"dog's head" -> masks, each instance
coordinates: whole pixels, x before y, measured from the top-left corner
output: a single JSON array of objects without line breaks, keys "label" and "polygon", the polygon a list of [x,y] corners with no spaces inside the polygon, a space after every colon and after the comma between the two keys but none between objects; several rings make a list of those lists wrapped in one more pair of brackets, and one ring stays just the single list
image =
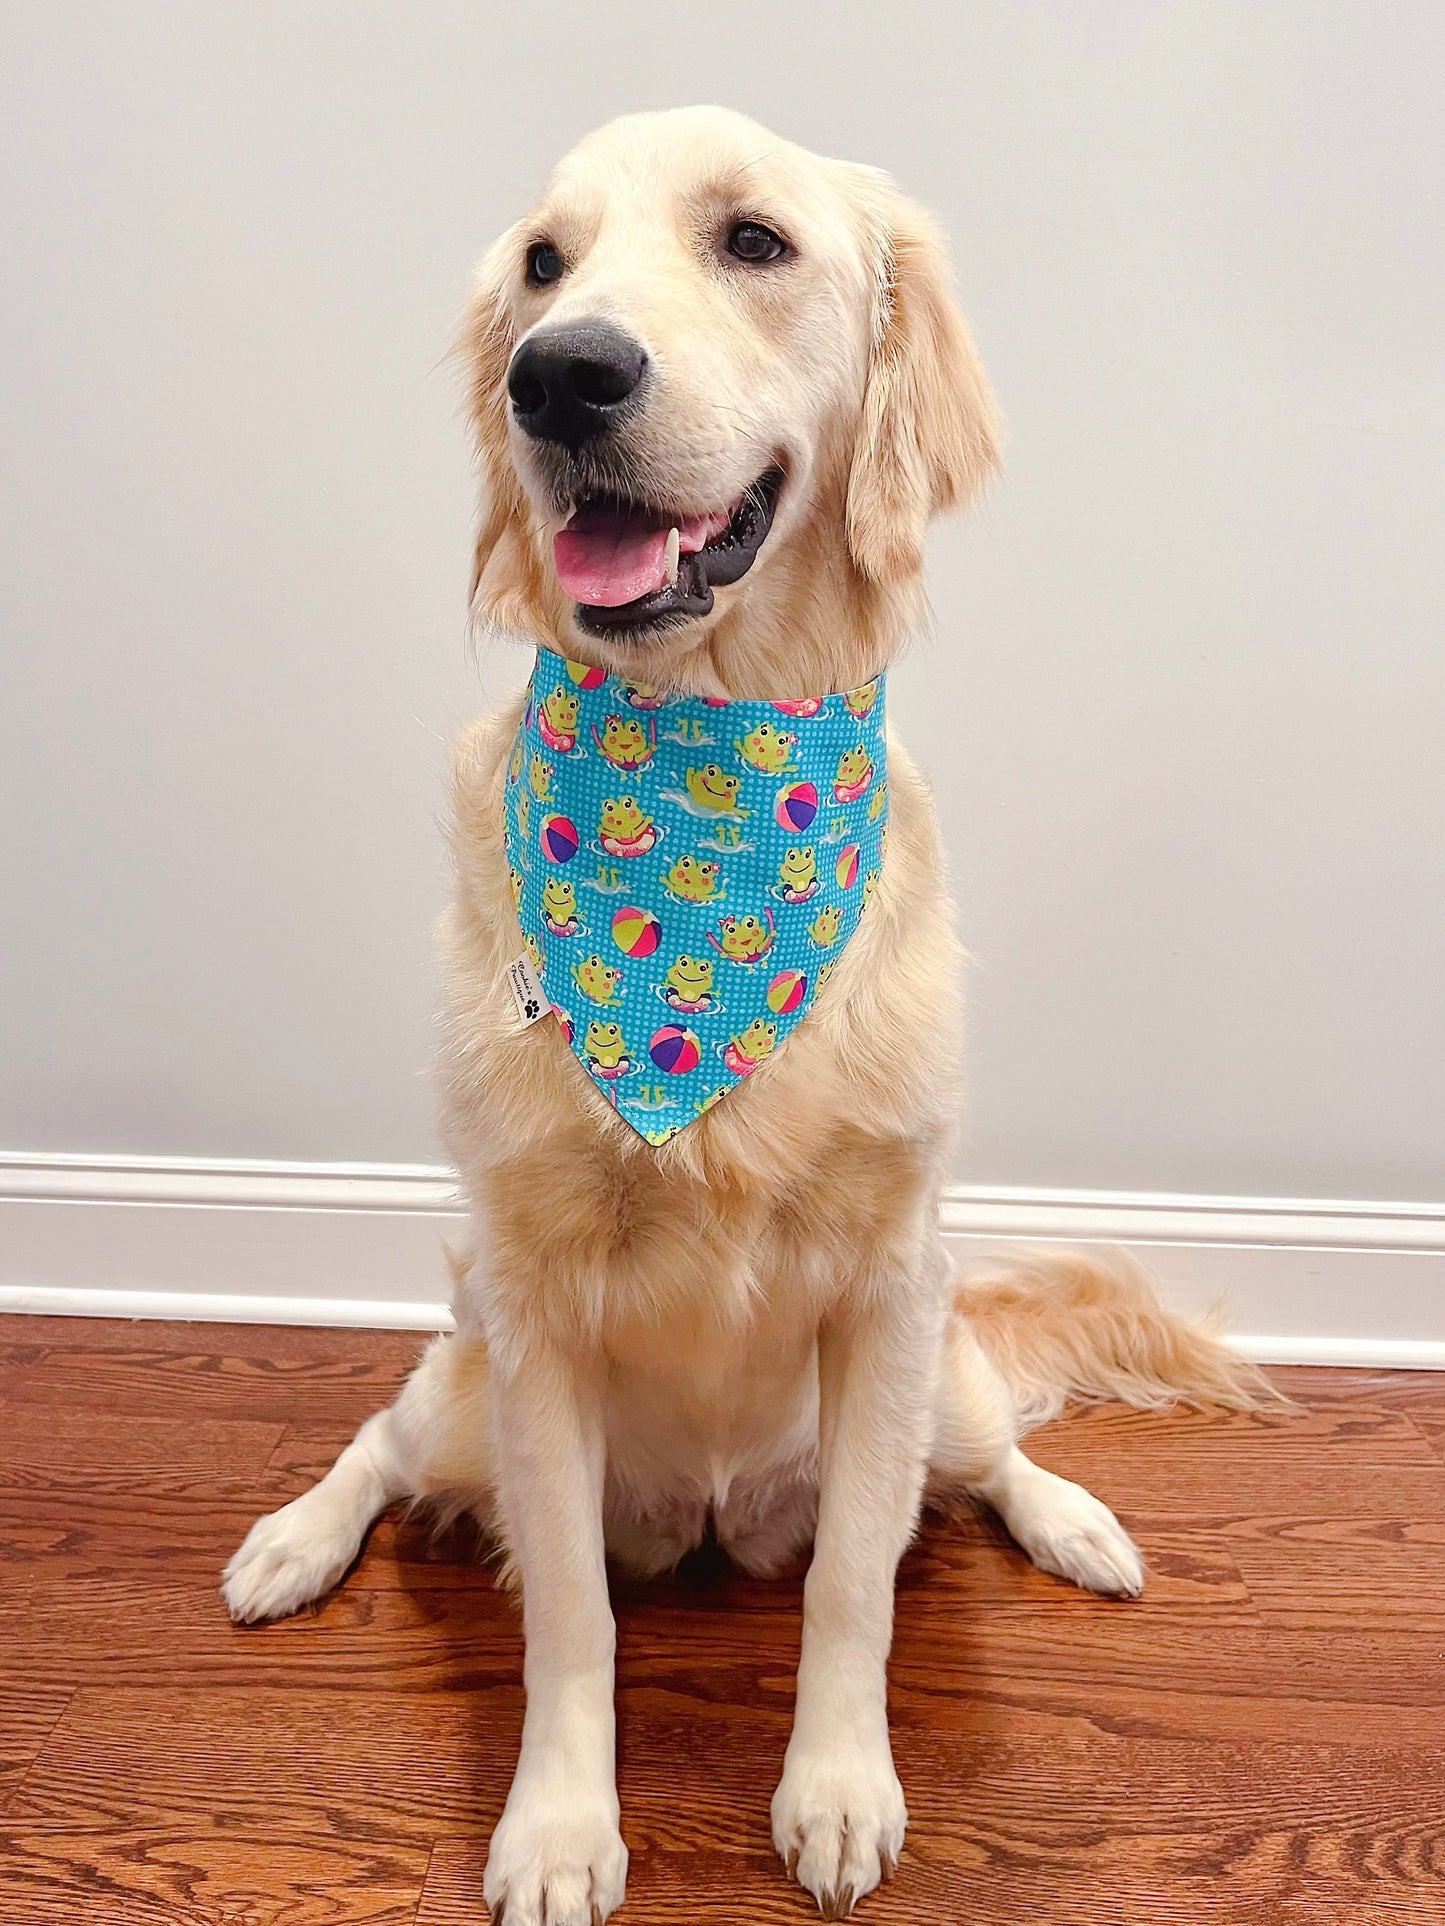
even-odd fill
[{"label": "dog's head", "polygon": [[807,154],[730,111],[706,108],[620,119],[590,137],[559,165],[536,211],[501,238],[482,264],[465,340],[484,492],[474,584],[478,614],[615,669],[664,683],[692,650],[727,651],[729,631],[796,629],[800,613],[848,600],[878,613],[902,605],[920,573],[928,517],[971,496],[995,465],[995,421],[986,383],[950,290],[946,254],[926,217],[876,172]]}]

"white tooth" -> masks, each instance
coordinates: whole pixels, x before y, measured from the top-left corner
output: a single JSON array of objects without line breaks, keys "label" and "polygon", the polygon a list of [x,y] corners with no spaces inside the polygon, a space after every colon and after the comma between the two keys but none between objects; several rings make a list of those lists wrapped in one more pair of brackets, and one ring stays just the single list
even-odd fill
[{"label": "white tooth", "polygon": [[665,550],[665,564],[666,584],[670,587],[676,583],[679,568],[680,530],[675,527],[670,530]]}]

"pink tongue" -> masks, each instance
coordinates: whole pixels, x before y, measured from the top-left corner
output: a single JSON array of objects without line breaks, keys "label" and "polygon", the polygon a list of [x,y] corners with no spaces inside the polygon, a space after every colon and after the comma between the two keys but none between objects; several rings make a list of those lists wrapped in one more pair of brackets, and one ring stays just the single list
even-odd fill
[{"label": "pink tongue", "polygon": [[609,509],[583,507],[554,538],[554,557],[558,578],[565,592],[578,604],[615,608],[668,586],[667,548],[671,526],[678,526],[680,552],[693,553],[728,525],[727,513],[692,517],[659,524],[639,513],[629,514]]}]

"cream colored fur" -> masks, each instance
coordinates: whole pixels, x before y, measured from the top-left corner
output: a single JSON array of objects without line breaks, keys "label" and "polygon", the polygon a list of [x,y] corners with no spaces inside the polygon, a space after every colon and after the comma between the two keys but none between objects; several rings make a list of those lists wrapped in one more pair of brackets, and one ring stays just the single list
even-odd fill
[{"label": "cream colored fur", "polygon": [[[229,1609],[244,1621],[292,1612],[341,1577],[376,1512],[402,1497],[473,1510],[500,1539],[523,1595],[528,1703],[520,1762],[488,1859],[485,1897],[508,1926],[589,1926],[621,1903],[626,1867],[615,1787],[608,1555],[646,1573],[671,1567],[708,1527],[746,1568],[771,1573],[810,1550],[795,1724],[772,1809],[777,1850],[830,1917],[847,1913],[899,1857],[906,1814],[888,1743],[885,1682],[895,1568],[926,1494],[977,1493],[1039,1565],[1101,1591],[1135,1593],[1143,1581],[1138,1553],[1103,1504],[1023,1457],[1019,1429],[1072,1394],[1249,1402],[1256,1389],[1212,1337],[1169,1319],[1136,1277],[1078,1262],[1015,1271],[957,1290],[936,1227],[955,1111],[960,964],[928,793],[901,746],[890,742],[891,829],[877,895],[806,1022],[742,1087],[659,1149],[611,1112],[550,1023],[519,1028],[503,973],[520,948],[502,839],[502,785],[517,709],[471,730],[456,756],[442,1087],[444,1130],[474,1215],[455,1279],[456,1336],[434,1343],[393,1408],[369,1420],[320,1486],[255,1526],[225,1575]],[[616,122],[564,160],[540,205],[484,262],[465,340],[483,485],[474,592],[480,617],[583,659],[691,693],[773,698],[856,686],[898,653],[916,611],[928,517],[973,495],[996,462],[993,409],[931,225],[878,174],[805,154],[734,115],[707,109]],[[776,525],[751,574],[719,593],[713,615],[652,643],[600,642],[577,631],[550,564],[551,538],[567,512],[556,475],[507,419],[504,378],[515,344],[538,323],[602,314],[644,341],[660,378],[623,451],[644,491],[687,513],[725,504],[775,460],[787,471]],[[740,275],[717,257],[714,232],[744,214],[769,220],[797,249],[784,273]],[[523,285],[524,249],[540,235],[562,249],[569,272],[551,291]]]}]

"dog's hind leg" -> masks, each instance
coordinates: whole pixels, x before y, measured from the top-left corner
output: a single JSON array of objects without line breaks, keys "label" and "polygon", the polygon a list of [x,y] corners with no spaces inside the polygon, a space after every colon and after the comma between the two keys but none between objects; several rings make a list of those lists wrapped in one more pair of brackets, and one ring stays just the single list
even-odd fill
[{"label": "dog's hind leg", "polygon": [[959,1288],[947,1333],[932,1465],[934,1494],[961,1487],[990,1504],[1035,1564],[1099,1592],[1133,1594],[1143,1586],[1143,1568],[1137,1550],[1108,1509],[1084,1490],[1034,1465],[1017,1447],[1021,1431],[1057,1415],[1068,1399],[1119,1400],[1140,1409],[1163,1410],[1177,1403],[1250,1412],[1281,1401],[1265,1377],[1231,1350],[1208,1323],[1191,1322],[1164,1307],[1144,1269],[1124,1251],[1025,1253]]},{"label": "dog's hind leg", "polygon": [[936,1500],[961,1489],[994,1508],[1012,1537],[1038,1567],[1098,1593],[1133,1596],[1143,1588],[1144,1568],[1138,1550],[1110,1510],[1083,1488],[1034,1464],[1018,1447],[1019,1420],[1009,1388],[972,1333],[965,1316],[955,1313],[947,1326],[929,1476],[929,1497]]},{"label": "dog's hind leg", "polygon": [[356,1558],[369,1526],[388,1505],[405,1497],[473,1511],[485,1521],[490,1513],[492,1486],[487,1353],[482,1341],[451,1337],[435,1339],[392,1406],[368,1419],[325,1477],[307,1493],[257,1521],[223,1573],[223,1596],[233,1619],[243,1622],[282,1617],[299,1609],[332,1588]]}]

